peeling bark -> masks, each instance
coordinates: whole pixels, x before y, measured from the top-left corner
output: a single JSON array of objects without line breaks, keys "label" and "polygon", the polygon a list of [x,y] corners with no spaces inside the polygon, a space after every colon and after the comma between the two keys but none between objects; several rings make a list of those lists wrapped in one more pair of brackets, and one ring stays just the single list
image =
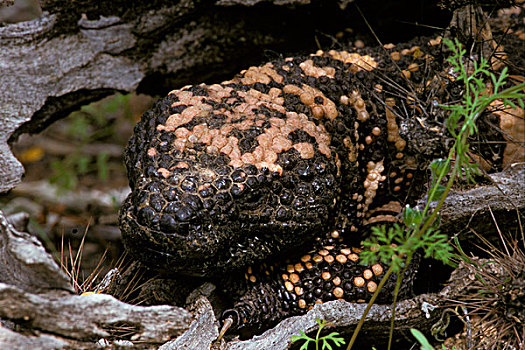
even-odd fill
[{"label": "peeling bark", "polygon": [[[0,348],[18,346],[39,349],[61,348],[64,344],[78,348],[94,348],[94,342],[100,338],[109,338],[121,326],[131,327],[131,341],[140,341],[145,347],[164,342],[163,349],[209,349],[212,344],[218,349],[287,349],[292,335],[300,330],[311,332],[316,328],[315,317],[331,321],[343,333],[349,333],[358,322],[366,305],[336,301],[317,306],[305,315],[287,319],[263,334],[248,340],[235,340],[213,344],[218,334],[217,323],[211,307],[205,296],[210,294],[209,287],[202,287],[188,298],[189,310],[170,306],[158,306],[144,307],[125,304],[108,295],[77,296],[73,294],[66,278],[52,259],[37,240],[28,234],[16,231],[0,213],[0,280]],[[454,229],[470,221],[470,227],[481,229],[490,218],[487,207],[491,207],[498,221],[515,215],[516,209],[523,215],[525,208],[525,195],[522,189],[525,167],[517,166],[502,173],[490,175],[495,184],[479,186],[464,192],[455,191],[447,199],[442,211],[442,225],[452,234]],[[395,327],[397,332],[407,332],[412,326],[426,332],[439,320],[445,307],[464,290],[471,280],[465,276],[472,272],[463,265],[452,274],[448,285],[438,293],[424,294],[408,300],[401,301],[397,306]],[[390,322],[391,305],[374,305],[368,317],[363,334],[373,335],[374,340],[386,339]]]},{"label": "peeling bark", "polygon": [[18,231],[11,225],[0,210],[0,262],[0,283],[13,285],[23,291],[32,292],[45,292],[51,290],[62,290],[73,292],[73,288],[71,287],[67,278],[44,248],[40,241],[27,233]]},{"label": "peeling bark", "polygon": [[[24,169],[12,154],[7,144],[16,140],[21,133],[37,133],[54,121],[63,117],[83,105],[117,91],[129,92],[134,91],[164,95],[169,91],[190,83],[215,82],[232,77],[236,72],[268,59],[270,55],[314,52],[320,40],[328,47],[341,44],[334,37],[338,31],[342,31],[351,23],[353,27],[364,26],[357,12],[343,10],[350,1],[272,0],[181,0],[177,2],[165,0],[151,2],[138,0],[130,1],[119,0],[103,2],[52,0],[40,0],[43,15],[35,20],[0,26],[0,131],[0,193],[8,191],[20,182]],[[384,23],[399,26],[392,16],[393,10],[407,18],[405,8],[411,8],[415,0],[399,0],[384,7],[382,1],[376,0],[363,5]],[[415,13],[428,13],[419,9]],[[445,12],[440,17],[449,17]]]},{"label": "peeling bark", "polygon": [[120,327],[126,326],[131,328],[130,332],[135,333],[132,337],[133,341],[148,342],[164,342],[183,333],[188,327],[192,317],[190,313],[184,309],[171,306],[157,306],[143,307],[123,303],[108,294],[93,294],[84,296],[72,295],[66,292],[59,292],[55,291],[41,294],[28,293],[14,286],[0,283],[0,317],[15,320],[23,320],[24,326],[39,331],[79,340],[86,339],[96,340],[101,337],[108,337]]},{"label": "peeling bark", "polygon": [[[525,192],[522,187],[525,182],[525,166],[517,164],[501,173],[490,174],[489,178],[492,183],[487,185],[477,185],[473,188],[466,191],[453,190],[447,198],[440,212],[441,216],[440,230],[450,236],[457,234],[461,241],[466,241],[472,248],[473,242],[480,241],[475,236],[473,231],[492,241],[500,241],[498,230],[504,233],[511,232],[523,222],[525,217]],[[431,206],[432,209],[438,203],[434,202]],[[420,205],[425,202],[421,201]]]}]

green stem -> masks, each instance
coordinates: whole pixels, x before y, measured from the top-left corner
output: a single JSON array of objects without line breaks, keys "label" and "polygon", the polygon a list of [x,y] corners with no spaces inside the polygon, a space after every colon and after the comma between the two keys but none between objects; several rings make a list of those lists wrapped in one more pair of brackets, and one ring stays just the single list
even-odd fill
[{"label": "green stem", "polygon": [[[354,332],[346,350],[350,350],[355,342],[358,335],[364,323],[366,317],[371,307],[374,303],[387,280],[393,272],[393,267],[392,263],[381,281],[369,302]],[[454,182],[455,177],[459,169],[459,162],[456,162],[451,176],[448,182],[444,192],[438,204],[429,219],[425,221],[425,223],[421,229],[416,231],[416,237],[421,237],[422,233],[426,231],[430,226],[432,222],[436,219],[438,213]],[[397,299],[400,283],[396,282],[396,285],[394,293],[394,305],[393,316],[395,315],[395,303]],[[407,263],[402,274],[398,278],[403,275],[413,256],[409,256],[407,259]],[[393,322],[391,324],[391,332],[393,332]],[[440,180],[444,174],[440,174]],[[389,338],[389,345],[391,341],[391,337]],[[394,318],[392,317],[392,322]],[[448,160],[449,162],[450,156]]]},{"label": "green stem", "polygon": [[319,326],[316,336],[315,345],[316,343],[316,350],[319,350],[319,338],[321,331],[323,327],[322,322]]},{"label": "green stem", "polygon": [[480,115],[483,110],[487,108],[490,104],[496,100],[506,98],[506,99],[511,98],[523,98],[523,94],[518,93],[520,92],[518,91],[525,90],[525,83],[520,84],[514,85],[496,94],[491,95],[486,98],[482,100],[481,104],[475,110],[475,115]]},{"label": "green stem", "polygon": [[353,333],[352,337],[346,350],[350,350],[355,342],[358,335],[364,323],[366,317],[371,308],[378,296],[382,288],[392,273],[393,271],[393,265],[390,266],[385,275],[384,275],[372,297],[368,303],[364,311],[356,328]]},{"label": "green stem", "polygon": [[[429,209],[431,202],[432,201],[427,200],[425,207],[423,211],[423,217],[426,217],[426,215]],[[450,152],[448,157],[446,161],[446,166],[443,168],[447,168],[449,163],[450,163],[451,156],[455,149],[455,145],[454,145]],[[434,198],[435,194],[437,190],[437,186],[434,186],[429,194],[429,198]],[[439,185],[441,181],[445,174],[444,172],[440,172],[438,179],[434,182]]]},{"label": "green stem", "polygon": [[459,171],[460,162],[456,161],[451,175],[448,181],[444,191],[439,201],[428,220],[426,220],[422,228],[416,231],[416,238],[420,238],[425,231],[430,227],[436,218],[444,202],[447,197],[454,182],[456,176]]},{"label": "green stem", "polygon": [[[463,79],[465,84],[466,96],[466,109],[460,112],[467,119],[456,136],[454,130],[450,130],[451,134],[455,136],[456,141],[450,151],[444,169],[446,169],[450,163],[453,155],[456,154],[454,166],[444,191],[435,208],[428,219],[412,234],[419,239],[428,230],[436,219],[440,210],[444,203],[465,160],[457,153],[465,152],[468,136],[475,131],[475,122],[484,110],[494,101],[499,99],[503,99],[506,105],[506,99],[513,98],[522,98],[523,94],[519,92],[525,88],[525,83],[512,86],[498,93],[497,92],[498,83],[496,83],[494,94],[480,100],[475,97],[473,102],[471,99],[471,89],[476,92],[476,85],[471,86],[471,78]],[[366,317],[381,290],[393,271],[393,265],[391,264],[388,270],[368,304],[354,332],[347,348],[347,350],[351,349],[355,342],[358,334],[363,326]],[[388,348],[390,350],[393,338],[394,323],[395,317],[395,309],[402,279],[413,257],[414,252],[410,252],[407,256],[406,263],[402,271],[397,277],[394,296]],[[456,39],[457,51],[453,49],[459,57],[456,62],[460,62],[456,65],[462,77],[467,76],[466,70],[462,60],[464,53]],[[428,212],[431,201],[427,200],[423,213],[424,218]],[[442,171],[439,175],[436,184],[439,184],[446,174]],[[437,186],[434,186],[428,198],[433,198],[437,190]],[[444,108],[453,110],[448,106],[443,106]]]},{"label": "green stem", "polygon": [[394,297],[392,305],[392,313],[390,327],[389,335],[388,350],[390,350],[393,338],[394,325],[396,309],[398,295],[403,276],[404,276],[406,271],[408,267],[411,262],[413,255],[409,254],[405,262],[405,265],[402,271],[397,277],[396,284],[394,292]]}]

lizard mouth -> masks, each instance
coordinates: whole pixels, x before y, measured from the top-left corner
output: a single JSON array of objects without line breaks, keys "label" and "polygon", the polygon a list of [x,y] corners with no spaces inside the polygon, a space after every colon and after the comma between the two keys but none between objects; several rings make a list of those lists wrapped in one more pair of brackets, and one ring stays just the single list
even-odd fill
[{"label": "lizard mouth", "polygon": [[[300,223],[284,225],[278,221],[261,222],[260,213],[253,212],[254,208],[250,208],[250,219],[243,215],[246,211],[234,206],[229,212],[238,219],[234,220],[225,215],[217,219],[204,210],[192,212],[193,216],[185,216],[181,218],[174,214],[158,211],[153,208],[155,201],[141,202],[136,194],[131,193],[120,209],[120,226],[125,246],[131,255],[151,268],[167,273],[179,273],[195,276],[211,277],[219,273],[236,270],[247,264],[255,264],[264,258],[282,253],[290,246],[298,247],[312,239],[315,234],[324,228],[324,224]],[[185,208],[185,204],[175,203],[179,211]],[[275,239],[275,232],[280,233],[280,239]],[[224,204],[221,208],[224,212],[228,207]],[[297,243],[297,237],[302,237],[301,241]]]},{"label": "lizard mouth", "polygon": [[143,262],[148,263],[148,267],[169,273],[174,272],[184,273],[188,275],[203,276],[208,274],[209,265],[208,261],[214,261],[216,256],[221,249],[220,240],[214,238],[213,232],[216,232],[210,223],[201,219],[197,224],[197,217],[182,216],[184,220],[177,220],[175,215],[157,213],[150,207],[144,206],[139,209],[132,203],[131,194],[120,209],[120,226],[123,233],[124,244],[129,252]]}]

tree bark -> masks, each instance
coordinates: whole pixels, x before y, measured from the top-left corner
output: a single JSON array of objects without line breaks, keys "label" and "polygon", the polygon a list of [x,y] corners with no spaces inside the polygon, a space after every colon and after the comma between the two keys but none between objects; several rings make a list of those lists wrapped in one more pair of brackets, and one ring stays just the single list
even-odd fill
[{"label": "tree bark", "polygon": [[[237,72],[275,56],[315,52],[321,44],[326,47],[336,47],[346,43],[335,38],[336,32],[342,32],[351,24],[353,28],[365,26],[357,11],[343,10],[352,0],[230,0],[130,1],[118,0],[105,2],[54,0],[40,0],[43,16],[32,21],[10,24],[0,27],[0,132],[0,192],[6,192],[20,182],[24,169],[10,151],[8,144],[16,140],[21,133],[37,133],[54,121],[65,116],[82,105],[118,91],[126,92],[135,91],[163,95],[171,90],[190,83],[215,82],[230,78]],[[448,13],[442,12],[436,17],[435,3],[422,5],[427,11],[413,6],[418,0],[397,0],[386,5],[380,0],[362,3],[363,12],[374,14],[378,26],[401,28],[399,22],[394,21],[393,13],[401,14],[405,18],[415,15],[414,22],[421,21],[420,13],[431,14],[426,20],[442,19],[436,25],[448,23]],[[393,30],[385,29],[386,39]],[[411,37],[417,34],[410,30]]]},{"label": "tree bark", "polygon": [[[38,241],[28,234],[15,230],[0,211],[0,325],[0,349],[17,347],[39,349],[61,348],[66,345],[76,348],[92,348],[99,338],[109,338],[124,327],[132,334],[128,337],[133,341],[140,341],[144,347],[154,347],[163,342],[163,349],[210,349],[218,334],[217,324],[205,292],[194,292],[195,296],[187,298],[191,313],[181,308],[169,306],[140,307],[123,303],[108,295],[79,296],[74,294],[67,278]],[[510,222],[508,218],[525,215],[525,194],[522,188],[525,175],[525,166],[516,166],[504,172],[492,175],[493,184],[478,186],[467,191],[454,191],[447,199],[442,210],[442,225],[452,237],[456,227],[462,228],[466,222],[473,230],[483,230],[486,225],[484,218],[492,219],[487,207],[491,208],[497,223]],[[215,343],[216,349],[288,349],[292,335],[299,330],[310,332],[316,328],[315,318],[321,318],[330,321],[343,332],[350,332],[359,321],[366,304],[356,304],[343,301],[335,301],[318,306],[303,316],[289,318],[265,333],[249,340]],[[464,290],[471,279],[464,277],[472,271],[463,265],[452,274],[447,286],[438,293],[423,294],[398,304],[395,323],[397,332],[408,332],[409,328],[417,328],[423,331],[429,331],[431,326],[439,320],[445,307]],[[374,305],[368,317],[364,334],[372,335],[375,340],[386,339],[390,325],[391,305]]]}]

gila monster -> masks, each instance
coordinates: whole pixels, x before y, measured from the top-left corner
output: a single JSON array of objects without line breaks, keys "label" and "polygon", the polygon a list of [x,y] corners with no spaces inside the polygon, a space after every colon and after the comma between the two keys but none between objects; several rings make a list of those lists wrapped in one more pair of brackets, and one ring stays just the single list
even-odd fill
[{"label": "gila monster", "polygon": [[[363,302],[371,298],[386,268],[382,265],[364,266],[359,264],[359,241],[369,233],[371,226],[396,222],[403,207],[421,197],[427,183],[427,167],[431,160],[445,154],[447,137],[443,130],[444,113],[437,105],[457,98],[461,90],[445,71],[440,40],[418,40],[410,43],[354,51],[319,51],[312,55],[278,59],[258,67],[251,67],[230,80],[219,84],[187,86],[171,92],[144,115],[136,127],[125,154],[132,192],[122,206],[120,220],[126,248],[135,258],[160,271],[212,278],[235,299],[234,307],[222,315],[234,319],[233,328],[270,326],[286,316],[304,313],[316,304],[335,299]],[[409,268],[400,295],[409,296],[416,267]],[[394,275],[380,294],[379,303],[392,300]],[[503,140],[499,134],[490,136],[497,141]],[[501,153],[502,149],[492,149],[486,151]]]}]

